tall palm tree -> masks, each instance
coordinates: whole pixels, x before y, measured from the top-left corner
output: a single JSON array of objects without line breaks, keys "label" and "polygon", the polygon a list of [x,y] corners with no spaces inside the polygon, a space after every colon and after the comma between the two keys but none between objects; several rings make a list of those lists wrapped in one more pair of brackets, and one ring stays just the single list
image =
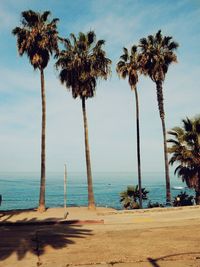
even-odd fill
[{"label": "tall palm tree", "polygon": [[121,54],[120,60],[117,64],[117,69],[116,67],[117,72],[121,78],[125,79],[127,76],[131,89],[132,90],[133,90],[135,94],[136,110],[136,121],[137,141],[137,151],[138,171],[138,175],[139,195],[139,200],[140,208],[142,208],[142,194],[141,169],[140,148],[140,137],[139,116],[139,103],[137,89],[138,76],[138,72],[140,68],[140,58],[141,58],[137,51],[137,46],[132,46],[130,54],[128,50],[128,49],[124,47],[123,50],[124,52],[122,56]]},{"label": "tall palm tree", "polygon": [[17,27],[13,29],[12,33],[17,36],[17,46],[20,57],[26,54],[30,62],[34,69],[38,69],[40,72],[41,86],[42,108],[42,122],[41,145],[41,175],[40,190],[39,205],[38,210],[42,213],[45,209],[45,182],[46,178],[45,153],[45,148],[46,116],[46,104],[45,91],[44,70],[48,64],[50,57],[54,52],[58,52],[58,44],[57,42],[58,38],[57,25],[58,19],[56,18],[48,22],[48,17],[50,16],[50,12],[46,11],[42,13],[35,12],[31,10],[21,12],[21,27]]},{"label": "tall palm tree", "polygon": [[163,83],[165,79],[166,74],[171,63],[177,62],[177,58],[175,52],[178,47],[178,43],[174,42],[170,36],[162,36],[160,29],[154,36],[150,35],[146,38],[140,39],[140,44],[139,44],[143,58],[141,61],[141,65],[143,74],[148,75],[156,85],[158,106],[162,125],[163,137],[164,152],[165,166],[166,188],[166,202],[171,203],[170,181],[169,172],[168,158],[167,151],[166,134],[165,119],[164,102],[163,95]]},{"label": "tall palm tree", "polygon": [[183,127],[174,127],[171,131],[167,132],[173,137],[167,141],[172,145],[168,148],[168,152],[172,155],[169,162],[172,166],[175,163],[179,163],[175,170],[175,174],[182,178],[186,183],[189,188],[194,188],[196,193],[196,203],[200,205],[200,116],[191,119],[187,118],[183,120]]},{"label": "tall palm tree", "polygon": [[60,51],[57,55],[58,59],[56,63],[56,68],[60,70],[59,76],[61,83],[66,85],[67,88],[71,89],[72,94],[73,98],[81,97],[82,104],[83,120],[84,124],[85,144],[86,165],[87,171],[88,193],[88,209],[95,209],[95,204],[92,181],[92,175],[91,166],[89,145],[88,134],[88,129],[86,109],[86,102],[87,98],[93,97],[96,89],[96,83],[99,78],[102,78],[106,80],[110,72],[110,68],[111,60],[106,57],[106,54],[102,47],[106,41],[100,40],[96,41],[96,37],[95,32],[91,31],[85,34],[81,32],[79,34],[77,37],[73,34],[70,35],[70,38],[65,39],[61,39],[64,45],[64,50]]}]

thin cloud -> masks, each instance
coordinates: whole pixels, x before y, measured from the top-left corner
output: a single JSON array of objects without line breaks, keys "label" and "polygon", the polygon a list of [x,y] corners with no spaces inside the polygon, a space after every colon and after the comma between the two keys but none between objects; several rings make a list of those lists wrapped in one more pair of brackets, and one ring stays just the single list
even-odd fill
[{"label": "thin cloud", "polygon": [[[130,46],[144,36],[155,33],[160,27],[164,34],[173,36],[180,44],[178,51],[178,64],[174,64],[168,72],[164,86],[166,125],[168,129],[180,123],[180,119],[187,115],[192,116],[198,114],[200,93],[198,76],[200,70],[197,63],[200,59],[198,44],[200,40],[199,31],[195,30],[200,20],[198,5],[194,7],[191,1],[161,1],[115,1],[109,0],[104,2],[96,0],[97,1],[88,1],[87,5],[83,5],[83,1],[76,2],[76,6],[80,4],[83,12],[75,15],[75,7],[73,3],[69,5],[63,1],[58,4],[50,0],[46,9],[52,10],[60,18],[59,27],[67,32],[61,32],[66,36],[71,31],[75,33],[82,31],[95,30],[98,38],[104,38],[106,42],[105,48],[113,62],[113,70],[112,77],[107,81],[98,82],[96,96],[87,102],[89,129],[89,137],[92,159],[93,170],[136,171],[136,160],[135,100],[127,81],[119,79],[115,71],[115,65],[121,55],[123,46]],[[26,57],[18,58],[16,50],[16,41],[13,37],[11,51],[0,63],[1,82],[0,89],[1,98],[0,113],[0,147],[4,153],[0,155],[2,170],[39,170],[40,164],[41,105],[39,72],[34,72]],[[53,60],[45,71],[47,110],[47,171],[59,170],[63,168],[63,163],[67,162],[71,171],[80,171],[85,170],[84,141],[81,103],[79,99],[74,100],[69,91],[58,81],[58,74],[53,67]],[[157,104],[155,84],[149,78],[140,78],[138,89],[140,103],[142,166],[144,171],[162,171],[164,167],[161,126]],[[5,35],[4,42],[1,46],[4,52],[11,41],[10,34],[10,29],[19,24],[20,12],[29,8],[43,10],[44,4],[39,1],[0,1],[0,29]],[[186,17],[182,11],[189,6]]]}]

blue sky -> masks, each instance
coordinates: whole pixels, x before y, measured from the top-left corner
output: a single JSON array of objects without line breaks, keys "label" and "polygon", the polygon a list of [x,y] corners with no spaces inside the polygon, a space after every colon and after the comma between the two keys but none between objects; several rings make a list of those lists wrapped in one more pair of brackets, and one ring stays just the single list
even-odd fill
[{"label": "blue sky", "polygon": [[[40,165],[41,100],[39,72],[33,70],[25,56],[22,58],[18,56],[15,37],[11,33],[12,29],[20,24],[20,12],[29,9],[37,11],[51,10],[53,17],[57,17],[61,20],[58,25],[60,35],[67,37],[72,32],[76,34],[80,31],[86,32],[93,29],[96,33],[97,38],[106,40],[105,50],[113,62],[113,69],[111,78],[107,81],[99,81],[95,98],[88,100],[87,105],[89,128],[89,137],[93,171],[137,171],[136,152],[135,100],[127,81],[119,80],[115,72],[115,66],[122,52],[122,46],[129,47],[138,42],[140,38],[154,33],[161,28],[164,35],[171,35],[180,45],[177,52],[178,64],[174,64],[169,70],[164,85],[164,92],[167,130],[180,124],[182,118],[199,114],[200,84],[199,80],[200,68],[200,51],[199,47],[200,39],[200,1],[190,0],[154,0],[130,0],[96,0],[90,1],[40,0],[0,0],[0,7],[0,96],[0,163],[0,171],[40,171]],[[53,66],[55,62],[53,58],[45,71],[47,103],[47,171],[63,171],[63,164],[67,163],[69,171],[85,171],[84,142],[81,103],[79,99],[74,100],[69,92],[59,83],[58,74]],[[161,125],[157,105],[155,85],[147,78],[141,77],[138,86],[140,104],[142,171],[162,171],[164,167]]]}]

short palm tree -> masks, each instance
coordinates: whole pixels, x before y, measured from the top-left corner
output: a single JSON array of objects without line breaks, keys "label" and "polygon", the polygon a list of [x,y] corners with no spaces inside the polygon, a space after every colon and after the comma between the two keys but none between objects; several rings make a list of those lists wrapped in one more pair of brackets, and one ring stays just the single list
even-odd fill
[{"label": "short palm tree", "polygon": [[117,64],[117,66],[116,70],[120,77],[124,79],[128,77],[129,85],[130,83],[131,90],[133,90],[135,94],[136,110],[136,121],[137,141],[137,150],[138,180],[139,190],[140,196],[139,198],[140,208],[142,208],[142,194],[141,169],[140,148],[140,137],[139,116],[139,104],[137,88],[138,76],[138,72],[140,69],[140,56],[137,52],[137,46],[132,46],[130,54],[127,48],[123,48],[124,53],[121,55],[120,60]]},{"label": "short palm tree", "polygon": [[[138,185],[134,186],[128,186],[126,190],[120,193],[120,201],[123,205],[125,209],[136,209],[140,208],[140,206],[138,202],[138,199],[140,199],[140,194]],[[142,188],[142,198],[143,200],[147,200],[148,199],[147,195],[149,192],[144,188]]]},{"label": "short palm tree", "polygon": [[172,130],[168,132],[173,138],[167,141],[172,145],[168,148],[168,152],[172,155],[169,162],[172,166],[175,163],[179,163],[175,170],[175,174],[182,178],[182,180],[186,182],[187,186],[194,189],[196,193],[196,203],[200,205],[200,116],[197,117],[192,119],[187,118],[183,120],[183,127],[176,127],[172,129]]},{"label": "short palm tree", "polygon": [[40,13],[30,10],[21,13],[21,27],[16,27],[12,32],[17,38],[17,46],[20,57],[26,54],[30,62],[34,69],[38,69],[40,71],[41,85],[42,109],[42,123],[41,146],[41,175],[40,192],[39,205],[38,210],[42,213],[45,209],[45,182],[46,178],[45,153],[45,148],[46,116],[46,106],[45,89],[44,74],[44,70],[48,64],[50,57],[54,52],[58,52],[58,44],[57,42],[58,38],[57,25],[58,19],[56,18],[50,21],[47,20],[51,12],[47,11]]},{"label": "short palm tree", "polygon": [[178,206],[192,206],[194,203],[194,196],[190,195],[189,195],[185,192],[180,192],[180,194],[179,194],[174,198],[173,202],[173,206],[177,207]]},{"label": "short palm tree", "polygon": [[166,202],[171,203],[170,181],[169,172],[168,158],[167,153],[166,132],[165,121],[164,100],[163,95],[163,83],[165,79],[166,74],[171,63],[177,62],[177,58],[175,52],[179,45],[176,42],[172,41],[172,37],[166,36],[162,36],[160,29],[154,36],[150,35],[146,38],[142,38],[139,45],[141,49],[142,57],[141,63],[142,73],[149,76],[156,85],[158,106],[161,120],[162,124],[163,138],[164,152],[165,166],[166,188]]},{"label": "short palm tree", "polygon": [[58,59],[56,63],[56,68],[61,70],[59,76],[61,83],[66,85],[67,88],[71,89],[73,98],[81,97],[82,105],[83,119],[84,123],[85,145],[86,164],[87,170],[88,194],[88,209],[95,209],[95,204],[92,181],[92,175],[90,157],[89,143],[88,136],[88,128],[86,112],[86,99],[93,97],[95,93],[96,87],[96,83],[99,78],[102,78],[106,80],[110,72],[110,68],[111,60],[106,57],[106,54],[102,47],[106,41],[100,40],[96,41],[96,37],[95,32],[91,31],[86,34],[80,32],[77,38],[74,34],[70,34],[70,38],[65,39],[61,39],[64,45],[65,49],[61,51],[56,55]]}]

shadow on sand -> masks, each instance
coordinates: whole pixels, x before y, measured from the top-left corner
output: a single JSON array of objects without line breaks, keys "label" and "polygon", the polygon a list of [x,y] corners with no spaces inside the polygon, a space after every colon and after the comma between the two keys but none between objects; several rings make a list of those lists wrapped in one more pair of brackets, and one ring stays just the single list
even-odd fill
[{"label": "shadow on sand", "polygon": [[1,219],[0,223],[3,222],[9,221],[9,219],[10,219],[14,216],[18,215],[24,212],[28,213],[29,212],[33,212],[35,211],[36,213],[37,209],[32,208],[30,209],[25,209],[21,210],[23,209],[9,210],[0,210],[0,219]]},{"label": "shadow on sand", "polygon": [[47,220],[40,221],[39,225],[36,217],[30,220],[26,219],[18,221],[12,224],[4,222],[0,223],[0,261],[2,261],[9,257],[15,252],[18,260],[22,260],[28,252],[31,253],[39,258],[39,256],[45,253],[45,249],[47,246],[55,249],[59,249],[75,243],[75,239],[79,238],[83,238],[87,236],[92,234],[91,230],[85,229],[80,225],[66,224],[49,223],[49,221],[53,221],[54,218],[48,218],[48,222]]},{"label": "shadow on sand", "polygon": [[160,264],[159,266],[158,261],[170,260],[170,257],[182,256],[197,255],[197,259],[198,258],[200,257],[200,252],[190,252],[188,253],[180,253],[168,255],[161,257],[157,258],[153,258],[155,259],[149,257],[149,258],[146,259],[150,262],[149,263],[154,267],[160,267]]}]

